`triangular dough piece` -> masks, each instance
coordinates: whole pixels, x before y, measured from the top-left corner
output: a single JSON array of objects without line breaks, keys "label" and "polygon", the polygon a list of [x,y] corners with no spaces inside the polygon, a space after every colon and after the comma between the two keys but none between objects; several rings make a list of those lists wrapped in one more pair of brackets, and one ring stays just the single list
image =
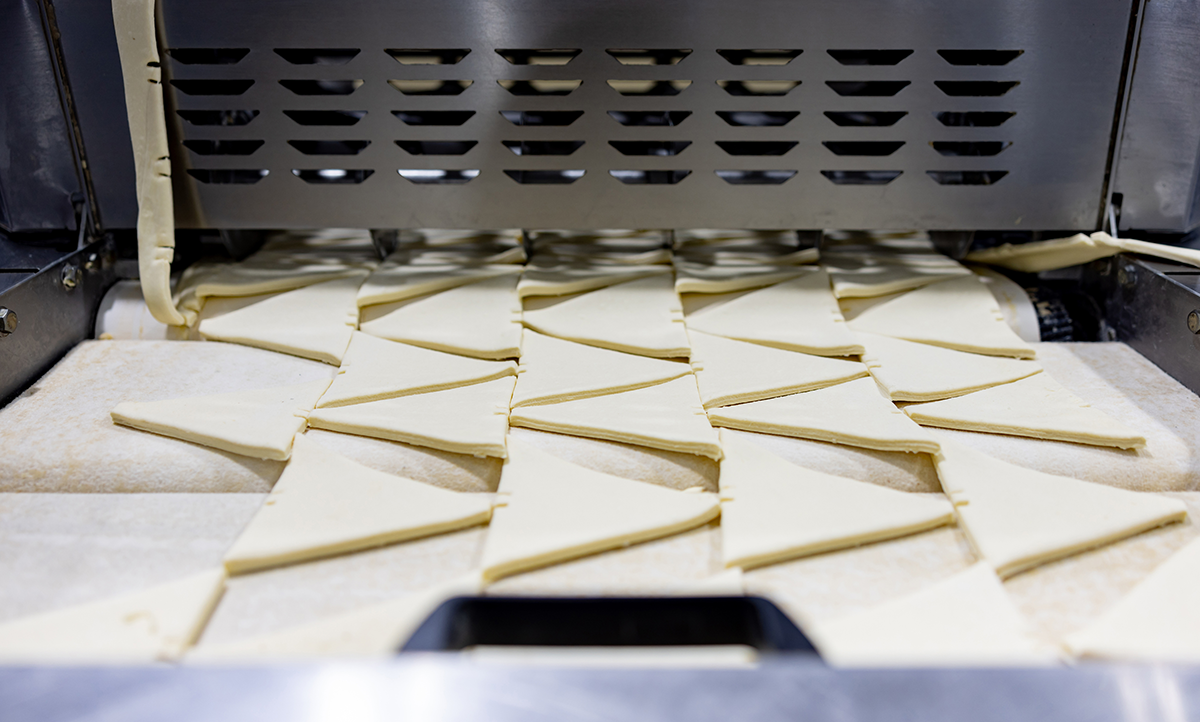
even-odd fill
[{"label": "triangular dough piece", "polygon": [[511,361],[490,361],[464,357],[382,339],[357,331],[352,338],[338,374],[318,405],[322,407],[333,407],[441,390],[516,375],[516,363]]},{"label": "triangular dough piece", "polygon": [[985,284],[973,274],[967,277],[935,283],[865,310],[848,324],[851,329],[959,350],[989,355],[1033,358],[1036,352],[1008,326],[994,297]]},{"label": "triangular dough piece", "polygon": [[563,300],[555,305],[524,312],[524,325],[545,334],[603,348],[661,358],[688,357],[690,349],[683,321],[682,308],[669,273],[620,283]]},{"label": "triangular dough piece", "polygon": [[17,619],[0,625],[0,662],[26,664],[65,663],[120,663],[143,664],[177,659],[199,636],[224,590],[225,573],[218,568],[150,588],[106,599]]},{"label": "triangular dough piece", "polygon": [[145,402],[121,402],[110,412],[114,423],[251,457],[276,460],[287,460],[291,453],[293,437],[304,429],[307,417],[330,384],[329,380],[257,390]]},{"label": "triangular dough piece", "polygon": [[498,504],[484,545],[482,566],[485,580],[491,582],[509,575],[611,549],[679,533],[711,521],[721,512],[716,494],[676,492],[655,485],[611,476],[566,462],[519,441],[510,439],[510,453],[501,475]]},{"label": "triangular dough piece", "polygon": [[1066,637],[1065,644],[1078,656],[1122,661],[1163,662],[1194,664],[1200,661],[1200,619],[1195,612],[1200,602],[1200,540],[1194,540],[1156,568],[1110,609],[1088,626]]},{"label": "triangular dough piece", "polygon": [[961,525],[976,552],[1003,577],[1095,547],[1101,546],[1186,517],[1186,506],[1178,500],[1047,474],[1009,464],[943,438],[940,453],[933,457],[941,485],[956,506]]},{"label": "triangular dough piece", "polygon": [[805,274],[808,269],[767,264],[714,264],[690,262],[676,258],[674,262],[676,274],[675,287],[676,293],[724,293],[764,287],[792,279]]},{"label": "triangular dough piece", "polygon": [[491,501],[486,495],[455,492],[370,469],[301,436],[296,439],[293,456],[261,508],[227,552],[224,562],[229,573],[236,574],[320,558],[438,534],[484,523],[490,518]]},{"label": "triangular dough piece", "polygon": [[357,302],[359,307],[389,303],[422,296],[499,276],[521,274],[521,265],[507,264],[477,265],[469,264],[413,265],[388,261],[381,265],[366,280],[358,291]]},{"label": "triangular dough piece", "polygon": [[203,319],[198,325],[198,332],[206,339],[232,342],[286,353],[339,365],[358,322],[358,310],[354,300],[366,273],[361,272],[349,277],[315,284],[277,295],[220,316]]},{"label": "triangular dough piece", "polygon": [[823,473],[797,466],[725,431],[721,435],[723,453],[719,479],[722,507],[723,564],[748,569],[794,558],[895,538],[953,523],[954,507],[944,497],[930,498]]},{"label": "triangular dough piece", "polygon": [[527,329],[523,332],[522,349],[518,379],[511,405],[516,406],[555,403],[647,387],[689,374],[691,369],[686,363],[656,359],[604,349],[562,340]]},{"label": "triangular dough piece", "polygon": [[858,337],[866,348],[862,358],[873,376],[895,401],[934,401],[962,395],[1025,378],[1039,373],[1042,367],[1034,361],[975,354],[869,333],[858,332]]},{"label": "triangular dough piece", "polygon": [[518,407],[511,410],[510,421],[511,425],[578,436],[596,438],[704,456],[719,460],[721,452],[717,433],[711,426],[700,401],[694,376],[688,375],[665,383],[625,392],[544,405]]},{"label": "triangular dough piece", "polygon": [[708,410],[712,425],[749,431],[811,439],[884,451],[934,453],[938,448],[938,442],[931,434],[910,420],[884,396],[873,379],[865,378],[821,389],[766,400]]},{"label": "triangular dough piece", "polygon": [[513,358],[520,355],[521,305],[514,292],[519,276],[509,274],[478,281],[420,298],[365,310],[361,330],[375,336],[442,351],[487,359]]},{"label": "triangular dough piece", "polygon": [[829,356],[858,355],[864,350],[844,322],[836,300],[830,289],[828,276],[824,271],[815,269],[798,278],[751,292],[722,304],[708,307],[687,317],[688,328],[715,335],[790,350]]},{"label": "triangular dough piece", "polygon": [[286,661],[319,658],[344,657],[392,657],[400,649],[435,609],[448,599],[459,596],[473,596],[482,592],[482,578],[478,570],[426,589],[384,602],[287,629],[238,641],[208,645],[203,644],[187,655],[186,662],[217,662]]},{"label": "triangular dough piece", "polygon": [[706,409],[749,402],[821,388],[867,376],[867,367],[857,361],[817,356],[734,340],[691,330],[689,334],[692,347],[691,364],[695,371],[702,401]]},{"label": "triangular dough piece", "polygon": [[930,403],[906,406],[905,412],[920,425],[962,430],[1013,435],[1126,449],[1143,448],[1146,444],[1145,437],[1113,419],[1070,392],[1045,372],[1021,380],[958,397]]},{"label": "triangular dough piece", "polygon": [[340,407],[315,409],[309,416],[309,426],[333,431],[398,441],[452,452],[480,456],[505,457],[508,408],[516,378],[506,377],[500,379],[456,388]]},{"label": "triangular dough piece", "polygon": [[362,262],[339,262],[333,259],[311,259],[299,258],[286,260],[269,257],[263,259],[251,258],[238,263],[196,264],[185,270],[175,291],[176,303],[189,318],[189,325],[194,322],[208,297],[241,297],[285,292],[305,287],[316,283],[359,275],[367,269]]},{"label": "triangular dough piece", "polygon": [[993,571],[985,564],[979,563],[958,574],[925,589],[861,612],[848,615],[808,629],[822,656],[834,667],[933,666],[1015,666],[1053,664],[1060,660],[1059,654],[1051,648],[1039,644]]},{"label": "triangular dough piece", "polygon": [[853,259],[831,254],[825,258],[824,264],[830,275],[835,296],[839,298],[860,298],[881,296],[922,287],[956,277],[971,276],[970,270],[954,261],[938,254],[928,254],[929,258],[906,262],[900,259],[857,257]]},{"label": "triangular dough piece", "polygon": [[595,290],[632,280],[670,273],[671,267],[663,265],[641,265],[627,266],[613,265],[601,266],[585,263],[550,265],[540,263],[527,266],[517,287],[519,298],[538,296],[561,296]]}]

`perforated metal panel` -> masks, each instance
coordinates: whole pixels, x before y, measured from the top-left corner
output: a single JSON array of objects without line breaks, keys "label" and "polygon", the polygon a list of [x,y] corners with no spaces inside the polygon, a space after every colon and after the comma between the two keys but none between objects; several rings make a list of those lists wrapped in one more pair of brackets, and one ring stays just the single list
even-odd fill
[{"label": "perforated metal panel", "polygon": [[768,228],[1086,229],[1098,227],[1131,13],[1130,0],[1027,0],[1003,3],[753,0],[554,2],[218,0],[202,3],[165,0],[163,14],[177,131],[187,149],[176,179],[202,210],[200,225],[219,227],[745,227]]}]

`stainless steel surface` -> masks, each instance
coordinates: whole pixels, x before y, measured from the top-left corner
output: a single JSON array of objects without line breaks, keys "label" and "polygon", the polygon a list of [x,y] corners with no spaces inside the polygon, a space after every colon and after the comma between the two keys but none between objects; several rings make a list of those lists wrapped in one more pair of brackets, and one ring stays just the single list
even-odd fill
[{"label": "stainless steel surface", "polygon": [[9,335],[16,331],[19,323],[19,319],[15,311],[4,307],[0,307],[0,337],[4,337]]},{"label": "stainless steel surface", "polygon": [[1146,3],[1113,188],[1123,196],[1119,227],[1182,232],[1200,226],[1200,83],[1197,70],[1200,66],[1200,0],[1151,0]]},{"label": "stainless steel surface", "polygon": [[[1132,7],[1130,0],[1025,0],[981,6],[944,0],[821,2],[702,0],[480,3],[469,0],[413,0],[408,2],[296,0],[185,2],[163,2],[165,45],[172,50],[243,49],[236,54],[165,55],[174,107],[196,121],[249,121],[241,125],[200,125],[181,120],[187,168],[175,174],[180,196],[198,195],[204,225],[216,227],[760,227],[764,228],[1095,229],[1101,225],[1105,176]],[[566,65],[514,65],[496,51],[515,49],[578,49]],[[688,49],[673,65],[624,65],[607,49]],[[406,65],[389,56],[388,49],[454,49],[456,64]],[[283,111],[332,111],[367,112],[352,125],[302,125]],[[501,114],[521,111],[582,113],[568,125],[515,125]],[[473,112],[460,126],[407,125],[392,113]],[[625,96],[610,83],[676,80],[677,95]],[[745,49],[803,50],[786,65],[737,65]],[[936,113],[999,113],[996,127],[944,126]],[[724,117],[799,112],[789,123],[771,127],[730,126]],[[613,118],[647,111],[676,113],[671,126],[626,126]],[[566,95],[527,95],[546,80],[583,81]],[[424,88],[450,94],[403,94],[388,81],[453,81]],[[412,155],[396,143],[441,142],[427,150],[461,150],[461,155]],[[758,80],[799,84],[784,95],[756,96]],[[400,172],[429,181],[429,171],[449,170],[454,184],[414,183]],[[963,49],[1022,51],[988,58],[938,53]],[[827,112],[846,124],[870,116],[892,125],[840,126]],[[866,89],[895,95],[859,96],[861,82],[884,82]],[[520,184],[514,179],[545,180],[548,172],[564,184]],[[624,184],[620,179],[679,180],[673,184]],[[864,55],[829,54],[844,50],[908,50]],[[882,185],[846,185],[833,180],[883,181]],[[860,60],[897,62],[893,65],[842,64]],[[996,181],[989,185],[941,185],[945,182]],[[745,182],[783,179],[777,186]],[[981,60],[1005,65],[956,65]]]}]

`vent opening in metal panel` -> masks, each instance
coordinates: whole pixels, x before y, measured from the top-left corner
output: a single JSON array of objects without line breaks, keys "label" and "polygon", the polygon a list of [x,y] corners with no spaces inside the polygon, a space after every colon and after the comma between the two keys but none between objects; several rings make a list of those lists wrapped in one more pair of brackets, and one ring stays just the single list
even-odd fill
[{"label": "vent opening in metal panel", "polygon": [[992,111],[974,111],[972,112],[934,112],[935,116],[939,122],[948,127],[998,127],[1016,114],[1015,112]]},{"label": "vent opening in metal panel", "polygon": [[609,170],[610,175],[625,184],[639,184],[672,185],[678,183],[691,174],[691,170],[634,170]]},{"label": "vent opening in metal panel", "polygon": [[260,110],[177,110],[176,114],[190,124],[200,126],[226,126],[230,127],[247,125],[260,114]]},{"label": "vent opening in metal panel", "polygon": [[904,145],[904,141],[822,141],[823,145],[836,155],[841,156],[889,156]]},{"label": "vent opening in metal panel", "polygon": [[199,96],[235,96],[244,94],[250,87],[254,85],[255,81],[250,79],[171,79],[171,85],[186,95]]},{"label": "vent opening in metal panel", "polygon": [[521,156],[565,156],[570,155],[584,145],[584,140],[550,141],[524,140],[519,141],[508,140],[501,143],[515,154]]},{"label": "vent opening in metal panel", "polygon": [[289,140],[287,143],[305,155],[357,155],[369,145],[371,141],[367,140]]},{"label": "vent opening in metal panel", "polygon": [[826,84],[840,96],[847,97],[893,97],[910,84],[910,81],[826,81]]},{"label": "vent opening in metal panel", "polygon": [[227,155],[242,156],[251,155],[266,142],[262,140],[214,140],[191,139],[181,141],[185,147],[198,155]]},{"label": "vent opening in metal panel", "polygon": [[474,140],[395,140],[396,145],[411,155],[463,155],[477,145],[478,141]]},{"label": "vent opening in metal panel", "polygon": [[398,49],[385,49],[386,53],[398,62],[404,65],[451,65],[459,63],[472,51],[467,48],[421,49],[406,48]]},{"label": "vent opening in metal panel", "polygon": [[361,50],[357,48],[275,48],[274,52],[289,63],[296,65],[342,65],[347,63],[359,54]]},{"label": "vent opening in metal panel", "polygon": [[716,175],[728,183],[734,185],[778,185],[786,182],[797,174],[797,170],[715,170]]},{"label": "vent opening in metal panel", "polygon": [[872,66],[895,66],[914,52],[910,49],[831,49],[826,52],[842,65],[853,66],[867,65]]},{"label": "vent opening in metal panel", "polygon": [[309,184],[360,184],[373,174],[375,170],[367,169],[339,169],[328,168],[324,169],[292,169],[292,174]]},{"label": "vent opening in metal panel", "polygon": [[734,65],[779,66],[788,64],[804,51],[797,49],[718,49],[718,53],[729,62]]},{"label": "vent opening in metal panel", "polygon": [[962,142],[934,141],[929,144],[943,156],[995,156],[1013,143],[1000,141],[978,141]]},{"label": "vent opening in metal panel", "polygon": [[782,96],[787,94],[802,83],[797,80],[716,80],[717,84],[729,94],[735,96]]},{"label": "vent opening in metal panel", "polygon": [[716,145],[730,155],[735,156],[780,156],[785,154],[797,145],[798,141],[716,141]]},{"label": "vent opening in metal panel", "polygon": [[997,97],[1002,96],[1018,85],[1020,81],[981,81],[977,80],[965,81],[946,81],[934,81],[935,85],[947,95],[954,97]]},{"label": "vent opening in metal panel", "polygon": [[255,184],[270,173],[267,169],[187,169],[188,174],[200,182],[207,184]]},{"label": "vent opening in metal panel", "polygon": [[473,80],[444,80],[422,79],[389,79],[388,84],[405,95],[424,96],[455,96],[460,94],[473,84]]},{"label": "vent opening in metal panel", "polygon": [[453,185],[464,184],[477,177],[481,171],[477,169],[458,170],[440,169],[400,169],[397,174],[414,184],[429,185]]},{"label": "vent opening in metal panel", "polygon": [[496,53],[500,55],[509,63],[515,65],[532,65],[561,66],[567,64],[582,52],[581,49],[557,48],[559,49],[496,49]]},{"label": "vent opening in metal panel", "polygon": [[362,86],[364,81],[360,79],[332,80],[326,79],[286,79],[279,81],[279,84],[297,95],[306,96],[342,96],[349,95]]},{"label": "vent opening in metal panel", "polygon": [[414,126],[461,126],[476,114],[473,110],[458,111],[434,111],[414,110],[412,111],[391,111],[395,116],[407,125]]},{"label": "vent opening in metal panel", "polygon": [[799,111],[716,111],[717,115],[729,125],[739,127],[776,127],[785,125],[800,115]]},{"label": "vent opening in metal panel", "polygon": [[568,95],[579,87],[583,81],[579,79],[536,79],[532,80],[497,80],[498,84],[510,93],[516,96],[564,96]]},{"label": "vent opening in metal panel", "polygon": [[572,169],[570,170],[503,170],[505,174],[519,184],[532,184],[541,185],[550,184],[563,185],[573,183],[586,174],[584,169]]},{"label": "vent opening in metal panel", "polygon": [[691,145],[691,141],[609,141],[610,145],[624,155],[631,156],[676,156]]},{"label": "vent opening in metal panel", "polygon": [[1004,170],[995,170],[993,171],[926,171],[928,175],[941,185],[993,185],[1009,173]]},{"label": "vent opening in metal panel", "polygon": [[676,65],[693,52],[691,49],[606,49],[607,53],[623,65]]},{"label": "vent opening in metal panel", "polygon": [[691,115],[693,111],[615,111],[611,110],[606,113],[623,126],[636,126],[640,127],[647,126],[663,126],[672,127],[678,125]]},{"label": "vent opening in metal panel", "polygon": [[284,114],[300,125],[307,126],[349,126],[354,125],[367,115],[367,110],[283,110]]},{"label": "vent opening in metal panel", "polygon": [[187,65],[232,65],[238,63],[250,52],[250,48],[172,48],[166,52],[174,61]]},{"label": "vent opening in metal panel", "polygon": [[1024,50],[970,49],[943,49],[936,52],[951,65],[962,66],[998,66],[1005,65],[1023,54]]},{"label": "vent opening in metal panel", "polygon": [[903,171],[865,170],[858,171],[854,170],[824,170],[820,173],[832,182],[838,185],[886,185],[901,175]]},{"label": "vent opening in metal panel", "polygon": [[907,111],[888,111],[882,112],[860,111],[845,112],[825,111],[825,115],[833,122],[840,127],[887,127],[893,125],[906,115]]},{"label": "vent opening in metal panel", "polygon": [[623,96],[676,96],[692,84],[691,80],[631,80],[609,79],[606,83]]},{"label": "vent opening in metal panel", "polygon": [[500,115],[513,124],[519,126],[537,126],[558,127],[569,126],[581,117],[585,111],[551,111],[535,110],[533,111],[500,111]]}]

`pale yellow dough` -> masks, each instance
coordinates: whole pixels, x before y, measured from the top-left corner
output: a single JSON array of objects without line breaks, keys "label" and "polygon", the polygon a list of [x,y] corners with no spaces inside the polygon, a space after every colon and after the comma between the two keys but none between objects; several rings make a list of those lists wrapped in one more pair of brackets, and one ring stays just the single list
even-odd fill
[{"label": "pale yellow dough", "polygon": [[1094,242],[1105,244],[1116,244],[1122,252],[1146,255],[1188,265],[1200,267],[1200,250],[1131,239],[1119,239],[1102,232],[1098,232],[1090,235]]},{"label": "pale yellow dough", "polygon": [[689,333],[692,347],[691,363],[696,375],[702,402],[708,408],[744,403],[816,389],[867,376],[867,367],[857,361],[817,356],[709,335],[692,329]]},{"label": "pale yellow dough", "polygon": [[290,456],[294,437],[305,428],[306,418],[330,384],[329,379],[297,385],[185,398],[143,402],[121,402],[111,412],[112,420],[118,424],[255,458],[285,460]]},{"label": "pale yellow dough", "polygon": [[378,338],[364,333],[354,332],[337,377],[318,403],[318,407],[333,407],[441,390],[516,375],[516,363],[512,361],[492,361],[469,358]]},{"label": "pale yellow dough", "polygon": [[260,253],[238,263],[195,264],[184,271],[175,292],[176,303],[188,319],[189,325],[193,324],[208,298],[219,297],[243,297],[286,292],[322,282],[361,275],[371,265],[351,258],[344,260],[331,257],[282,256],[278,253]]},{"label": "pale yellow dough", "polygon": [[1146,444],[1145,437],[1113,419],[1070,392],[1045,372],[1021,380],[946,400],[907,406],[904,411],[920,425],[981,432],[996,433],[1127,449],[1143,448]]},{"label": "pale yellow dough", "polygon": [[397,476],[376,471],[344,457],[303,436],[297,436],[291,460],[264,503],[224,557],[224,565],[232,575],[345,553],[442,533],[484,523],[490,518],[491,502],[487,495],[455,492]]},{"label": "pale yellow dough", "polygon": [[973,251],[966,256],[966,261],[1003,267],[1027,273],[1034,273],[1073,266],[1114,255],[1122,250],[1118,245],[1102,242],[1081,232],[1069,237],[1014,245],[1007,243],[996,247]]},{"label": "pale yellow dough", "polygon": [[517,293],[522,299],[537,296],[556,296],[567,295],[600,289],[616,284],[647,277],[668,274],[671,270],[670,266],[660,265],[602,266],[585,263],[547,265],[543,262],[527,266],[517,287]]},{"label": "pale yellow dough", "polygon": [[411,265],[388,261],[378,267],[363,283],[357,295],[357,303],[359,307],[389,303],[422,296],[495,277],[521,274],[521,265],[507,264],[477,265],[467,264]]},{"label": "pale yellow dough", "polygon": [[512,376],[467,386],[339,407],[315,409],[309,416],[310,427],[397,441],[453,452],[478,456],[504,457],[509,405],[515,380]]},{"label": "pale yellow dough", "polygon": [[941,452],[933,457],[942,488],[955,504],[961,525],[977,554],[1004,577],[1095,547],[1101,546],[1186,517],[1186,507],[1182,502],[1148,493],[1134,492],[1065,477],[1051,475],[1009,464],[942,437]]},{"label": "pale yellow dough", "polygon": [[647,387],[689,374],[690,368],[687,363],[651,358],[604,349],[554,338],[526,329],[523,334],[518,378],[512,401],[512,407],[555,403]]},{"label": "pale yellow dough", "polygon": [[763,287],[789,280],[805,274],[806,269],[796,267],[765,264],[712,264],[692,262],[676,258],[674,264],[676,274],[675,287],[676,293],[724,293]]},{"label": "pale yellow dough", "polygon": [[938,448],[938,442],[931,434],[910,420],[885,397],[872,378],[863,378],[825,388],[781,397],[709,410],[708,415],[712,425],[749,431],[817,440],[884,451],[934,453]]},{"label": "pale yellow dough", "polygon": [[551,306],[524,312],[524,322],[526,326],[544,334],[603,348],[659,358],[688,357],[690,349],[684,325],[682,308],[669,273],[620,283],[565,299]]},{"label": "pale yellow dough", "polygon": [[690,374],[664,383],[630,391],[551,404],[519,407],[512,409],[509,422],[514,426],[614,441],[705,456],[720,459],[720,446],[716,431],[710,425],[700,400],[694,376]]},{"label": "pale yellow dough", "polygon": [[672,535],[707,523],[719,515],[720,508],[716,494],[675,492],[655,485],[600,473],[566,462],[512,438],[500,481],[498,503],[485,543],[482,562],[484,579],[489,582],[517,573],[648,540]]},{"label": "pale yellow dough", "polygon": [[974,354],[870,333],[858,332],[858,337],[866,348],[862,358],[871,374],[895,401],[934,401],[962,395],[1025,378],[1039,373],[1042,367],[1034,361]]},{"label": "pale yellow dough", "polygon": [[830,275],[835,295],[839,298],[859,298],[876,297],[919,288],[955,277],[972,275],[968,269],[951,259],[936,253],[898,254],[850,254],[828,253],[823,260],[823,265]]},{"label": "pale yellow dough", "polygon": [[725,432],[721,433],[723,456],[720,469],[722,556],[725,565],[748,569],[790,559],[897,537],[953,523],[953,506],[943,498],[934,499],[823,473],[791,464],[754,444]]},{"label": "pale yellow dough", "polygon": [[200,634],[224,590],[225,573],[218,568],[144,590],[14,620],[0,625],[0,663],[21,664],[71,663],[75,664],[119,663],[124,664],[147,664],[178,659]]}]

